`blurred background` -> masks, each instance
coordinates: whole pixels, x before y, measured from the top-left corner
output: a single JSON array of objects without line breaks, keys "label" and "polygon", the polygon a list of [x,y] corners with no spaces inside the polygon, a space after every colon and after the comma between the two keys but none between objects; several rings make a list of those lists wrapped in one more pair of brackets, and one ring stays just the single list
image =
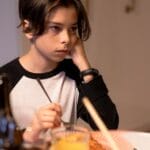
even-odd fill
[{"label": "blurred background", "polygon": [[[150,116],[149,118],[150,110],[150,67],[148,67],[150,63],[150,1],[148,0],[102,0],[84,0],[87,6],[87,10],[91,25],[92,29],[92,35],[89,40],[85,43],[85,47],[90,61],[93,67],[98,68],[102,75],[109,90],[109,94],[116,105],[119,113],[120,119],[119,129],[124,129],[146,131],[150,131]],[[17,2],[17,0],[0,0],[0,67],[4,64],[27,51],[29,43],[24,37],[21,32],[17,27],[19,24]]]}]

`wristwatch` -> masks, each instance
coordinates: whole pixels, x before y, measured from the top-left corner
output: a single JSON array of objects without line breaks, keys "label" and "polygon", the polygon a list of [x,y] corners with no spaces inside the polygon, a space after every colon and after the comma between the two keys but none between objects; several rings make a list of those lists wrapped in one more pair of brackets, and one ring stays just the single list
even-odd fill
[{"label": "wristwatch", "polygon": [[93,75],[95,77],[99,75],[99,71],[97,69],[93,68],[89,68],[89,69],[81,71],[80,73],[80,77],[83,81],[83,78],[87,75]]}]

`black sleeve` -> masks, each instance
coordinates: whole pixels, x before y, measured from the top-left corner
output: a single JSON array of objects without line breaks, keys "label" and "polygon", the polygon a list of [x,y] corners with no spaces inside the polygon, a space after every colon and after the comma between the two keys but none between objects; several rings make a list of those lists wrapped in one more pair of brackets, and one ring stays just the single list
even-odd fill
[{"label": "black sleeve", "polygon": [[77,109],[77,117],[80,117],[90,125],[93,129],[97,129],[96,125],[95,124],[84,106],[83,105],[82,100],[83,96],[87,96],[91,101],[94,106],[106,125],[109,129],[114,129],[118,128],[119,120],[118,113],[116,107],[112,101],[108,94],[108,91],[106,86],[101,75],[100,75],[96,77],[91,81],[90,82],[85,84],[81,83],[82,81],[80,78],[80,72],[78,68],[74,65],[71,59],[65,59],[61,64],[61,66],[68,76],[76,81],[77,86],[79,90],[79,99]]},{"label": "black sleeve", "polygon": [[83,107],[82,100],[83,96],[87,96],[90,100],[96,109],[98,113],[101,117],[106,125],[109,129],[114,129],[118,128],[119,120],[118,113],[116,109],[116,107],[110,98],[108,94],[108,91],[104,82],[102,76],[98,76],[93,79],[93,80],[88,83],[84,84],[81,84],[79,87],[79,94],[80,92],[79,98],[78,107],[78,112],[77,116],[80,117],[89,124],[93,129],[97,129],[96,125],[95,124],[84,106]]}]

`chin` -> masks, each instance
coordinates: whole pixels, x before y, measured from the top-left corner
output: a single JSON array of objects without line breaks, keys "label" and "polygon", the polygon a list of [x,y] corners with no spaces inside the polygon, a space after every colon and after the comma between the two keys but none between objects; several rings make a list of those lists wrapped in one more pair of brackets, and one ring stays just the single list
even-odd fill
[{"label": "chin", "polygon": [[66,57],[62,58],[57,58],[53,61],[60,63],[59,62],[63,61]]}]

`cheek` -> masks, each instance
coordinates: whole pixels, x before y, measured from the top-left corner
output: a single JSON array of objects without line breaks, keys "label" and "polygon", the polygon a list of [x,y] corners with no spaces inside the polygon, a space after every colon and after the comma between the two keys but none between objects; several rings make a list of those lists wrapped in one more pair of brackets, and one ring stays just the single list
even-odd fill
[{"label": "cheek", "polygon": [[74,36],[74,38],[73,36],[71,40],[72,44],[73,46],[77,41],[78,40],[77,36]]},{"label": "cheek", "polygon": [[56,39],[49,36],[46,36],[42,37],[39,41],[40,45],[42,45],[48,47],[51,45],[54,45],[56,43]]},{"label": "cheek", "polygon": [[51,49],[52,44],[50,44],[54,42],[52,42],[46,38],[40,38],[36,40],[35,44],[36,48],[41,50],[44,51],[49,51],[47,50]]}]

